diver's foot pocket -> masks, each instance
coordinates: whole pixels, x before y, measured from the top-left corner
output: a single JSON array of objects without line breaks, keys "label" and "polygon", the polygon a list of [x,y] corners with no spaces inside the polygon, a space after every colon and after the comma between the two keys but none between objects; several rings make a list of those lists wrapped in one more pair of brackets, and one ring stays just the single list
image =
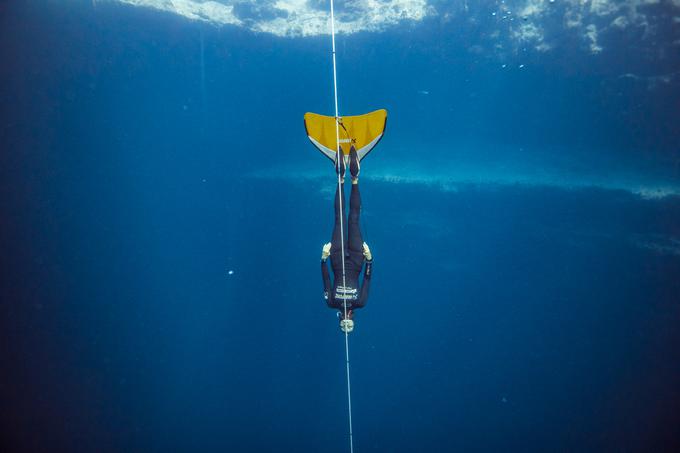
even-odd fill
[{"label": "diver's foot pocket", "polygon": [[344,180],[346,166],[344,153],[340,149],[336,155],[336,159],[335,164],[336,172],[340,177],[340,178]]},{"label": "diver's foot pocket", "polygon": [[349,158],[350,173],[352,177],[353,181],[358,179],[360,171],[360,161],[358,157],[357,152],[353,146],[350,151]]}]

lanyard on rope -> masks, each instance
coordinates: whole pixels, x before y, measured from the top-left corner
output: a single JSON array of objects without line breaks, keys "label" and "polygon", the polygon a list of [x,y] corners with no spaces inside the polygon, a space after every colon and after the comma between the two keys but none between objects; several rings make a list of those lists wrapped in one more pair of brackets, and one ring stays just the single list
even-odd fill
[{"label": "lanyard on rope", "polygon": [[[339,170],[341,163],[340,159],[344,159],[344,154],[340,146],[339,130],[340,126],[340,121],[338,107],[337,73],[336,68],[336,52],[335,39],[334,16],[334,5],[333,0],[330,0],[331,24],[333,75],[335,114],[336,136],[336,169]],[[345,355],[348,409],[349,441],[350,449],[350,453],[353,453],[352,407],[351,400],[350,369],[348,336],[349,332],[345,328]],[[342,275],[343,287],[346,287],[345,258],[344,231],[343,219],[344,215],[343,202],[342,179],[339,171],[337,171],[338,179],[338,196],[339,202],[338,207],[339,211],[341,239]],[[347,319],[347,302],[345,298],[343,303],[344,311],[344,319]]]}]

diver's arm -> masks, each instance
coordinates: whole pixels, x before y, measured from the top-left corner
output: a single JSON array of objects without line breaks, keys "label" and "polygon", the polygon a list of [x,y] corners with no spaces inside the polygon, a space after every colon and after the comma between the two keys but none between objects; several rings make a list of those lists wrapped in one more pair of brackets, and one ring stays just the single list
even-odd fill
[{"label": "diver's arm", "polygon": [[331,291],[331,284],[330,277],[327,264],[325,259],[321,259],[321,268],[322,276],[324,291],[323,296],[324,294],[324,299],[330,308],[335,308],[334,303],[333,295]]},{"label": "diver's arm", "polygon": [[366,305],[369,294],[370,283],[371,279],[372,271],[373,260],[365,260],[364,277],[359,298],[354,305],[356,308],[360,308]]}]

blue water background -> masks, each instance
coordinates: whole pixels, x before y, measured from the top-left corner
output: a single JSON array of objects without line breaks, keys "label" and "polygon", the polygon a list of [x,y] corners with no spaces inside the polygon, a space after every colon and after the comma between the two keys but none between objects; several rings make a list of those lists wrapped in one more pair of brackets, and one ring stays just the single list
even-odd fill
[{"label": "blue water background", "polygon": [[[322,302],[318,257],[332,229],[333,168],[307,141],[301,119],[306,111],[330,114],[333,109],[328,37],[287,39],[188,21],[168,14],[104,2],[7,2],[0,7],[0,173],[2,233],[0,417],[3,451],[348,451],[343,339],[333,313]],[[377,108],[389,109],[387,135],[362,166],[363,227],[376,259],[369,306],[357,313],[357,330],[350,337],[356,451],[671,451],[680,444],[680,250],[680,202],[677,195],[649,198],[625,189],[607,169],[623,161],[645,183],[679,180],[678,81],[653,89],[617,75],[628,72],[671,73],[678,62],[662,58],[656,65],[622,48],[604,58],[562,51],[555,54],[519,53],[506,62],[468,50],[475,28],[447,28],[435,22],[337,38],[342,113],[361,113]],[[540,173],[542,160],[557,155],[563,173],[596,175],[616,187],[495,184],[474,173],[453,188],[428,180],[427,163],[444,164],[444,173],[472,155],[476,168],[492,167],[497,160],[527,164]],[[385,165],[422,182],[370,178]],[[304,173],[308,170],[328,173],[326,180]]]}]

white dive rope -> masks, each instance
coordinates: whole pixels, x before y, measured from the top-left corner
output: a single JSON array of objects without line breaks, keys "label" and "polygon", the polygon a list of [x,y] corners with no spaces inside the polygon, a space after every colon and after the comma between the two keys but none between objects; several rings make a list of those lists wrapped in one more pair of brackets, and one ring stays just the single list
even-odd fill
[{"label": "white dive rope", "polygon": [[[334,5],[333,0],[330,0],[331,24],[332,46],[333,73],[335,111],[336,135],[336,149],[338,154],[336,156],[336,168],[339,168],[340,160],[345,158],[340,147],[339,130],[339,121],[337,83],[336,60],[335,32],[334,25]],[[346,369],[348,412],[350,453],[353,453],[352,407],[351,400],[350,370],[348,332],[345,328],[345,347]],[[345,259],[343,216],[344,218],[343,202],[342,179],[338,170],[338,190],[340,227],[341,237],[342,274],[343,288],[346,288]],[[346,299],[343,300],[344,314],[344,319],[347,319],[347,310]]]}]

